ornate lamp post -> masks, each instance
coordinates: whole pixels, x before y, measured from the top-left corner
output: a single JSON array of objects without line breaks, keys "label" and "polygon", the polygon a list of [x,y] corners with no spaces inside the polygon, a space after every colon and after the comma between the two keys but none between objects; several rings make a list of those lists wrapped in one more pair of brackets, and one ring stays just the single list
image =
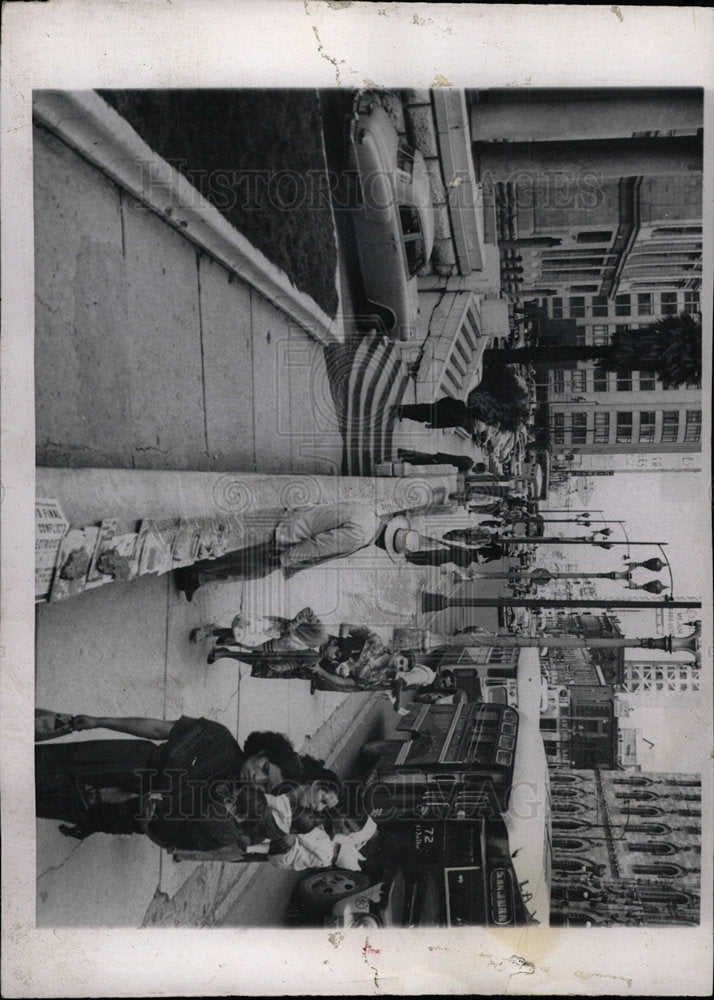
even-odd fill
[{"label": "ornate lamp post", "polygon": [[514,648],[634,648],[663,651],[667,653],[687,652],[698,658],[701,647],[701,621],[689,623],[694,626],[694,630],[689,636],[677,637],[670,635],[663,637],[630,638],[588,637],[572,635],[551,636],[547,635],[528,636],[496,633],[487,631],[464,634],[446,634],[430,633],[430,648],[441,646],[464,647],[491,646],[495,645]]},{"label": "ornate lamp post", "polygon": [[423,592],[422,597],[422,608],[423,612],[440,611],[450,607],[482,607],[501,608],[514,607],[537,608],[596,608],[608,610],[627,609],[676,608],[697,609],[703,607],[700,601],[681,601],[664,598],[661,602],[641,600],[602,600],[576,599],[472,597],[468,596],[448,597],[442,594]]}]

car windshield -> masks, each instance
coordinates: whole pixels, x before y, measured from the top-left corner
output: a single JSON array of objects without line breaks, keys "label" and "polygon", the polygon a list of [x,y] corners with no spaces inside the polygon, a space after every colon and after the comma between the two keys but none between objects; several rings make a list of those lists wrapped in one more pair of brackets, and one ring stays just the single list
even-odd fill
[{"label": "car windshield", "polygon": [[408,271],[410,277],[416,274],[425,262],[424,244],[421,231],[421,227],[418,213],[412,206],[399,205],[399,214]]}]

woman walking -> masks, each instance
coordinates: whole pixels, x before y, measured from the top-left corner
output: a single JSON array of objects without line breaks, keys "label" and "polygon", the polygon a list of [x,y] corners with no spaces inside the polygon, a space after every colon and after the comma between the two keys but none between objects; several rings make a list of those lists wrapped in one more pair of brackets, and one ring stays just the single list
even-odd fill
[{"label": "woman walking", "polygon": [[473,547],[468,547],[451,543],[443,543],[442,547],[406,553],[406,560],[416,566],[443,566],[449,563],[466,568],[473,564],[481,564],[502,559],[504,551],[501,545],[495,543]]},{"label": "woman walking", "polygon": [[398,448],[398,458],[413,465],[450,465],[455,467],[459,471],[463,473],[469,472],[474,466],[474,461],[466,456],[440,452],[432,453],[427,453],[408,449]]},{"label": "woman walking", "polygon": [[424,423],[428,427],[441,429],[453,427],[461,427],[471,433],[473,432],[473,418],[465,402],[446,395],[432,404],[403,404],[397,407],[396,415],[399,420],[408,419]]},{"label": "woman walking", "polygon": [[36,816],[65,821],[59,832],[81,840],[96,832],[119,834],[143,833],[162,846],[209,850],[232,843],[240,831],[235,826],[235,803],[248,784],[270,790],[284,780],[297,780],[301,775],[299,758],[288,739],[280,733],[250,733],[242,750],[226,727],[206,719],[185,717],[172,721],[143,718],[113,718],[78,715],[72,719],[75,731],[103,728],[131,735],[136,739],[86,741],[39,745],[35,749]]}]

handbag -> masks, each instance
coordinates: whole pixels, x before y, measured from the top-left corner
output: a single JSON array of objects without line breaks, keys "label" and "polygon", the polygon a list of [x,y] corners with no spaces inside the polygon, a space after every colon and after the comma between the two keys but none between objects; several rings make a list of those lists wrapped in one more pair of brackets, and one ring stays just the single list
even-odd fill
[{"label": "handbag", "polygon": [[35,711],[35,741],[42,741],[66,735],[75,731],[74,716],[38,708]]}]

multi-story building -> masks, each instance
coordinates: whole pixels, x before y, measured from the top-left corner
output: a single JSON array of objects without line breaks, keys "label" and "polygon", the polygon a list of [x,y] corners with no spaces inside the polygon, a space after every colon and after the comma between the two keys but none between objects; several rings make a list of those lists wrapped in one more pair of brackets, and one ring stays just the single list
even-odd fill
[{"label": "multi-story building", "polygon": [[[702,271],[702,147],[703,107],[701,90],[661,90],[653,91],[488,91],[471,94],[471,130],[477,174],[496,207],[498,243],[501,249],[505,291],[515,300],[527,301],[532,316],[538,316],[542,343],[550,324],[570,324],[558,333],[561,344],[606,345],[618,328],[633,330],[663,316],[699,312]],[[541,415],[551,447],[569,452],[570,469],[590,467],[584,456],[699,452],[703,409],[698,389],[670,389],[647,370],[620,375],[599,373],[594,362],[578,362],[541,371],[537,380],[547,379],[547,408]],[[642,469],[661,467],[644,459]]]},{"label": "multi-story building", "polygon": [[702,277],[702,161],[703,97],[702,90],[595,90],[551,91],[477,90],[469,95],[474,159],[486,201],[492,197],[496,210],[497,238],[503,254],[508,289],[515,295],[582,298],[586,293],[608,301],[625,294],[642,295],[641,306],[653,306],[652,291],[698,290]]},{"label": "multi-story building", "polygon": [[[697,452],[701,449],[702,406],[699,388],[677,388],[664,384],[651,372],[643,370],[619,374],[599,371],[595,361],[581,361],[569,367],[551,367],[545,372],[550,441],[555,449],[559,447],[578,454],[603,454]],[[606,345],[618,328],[633,329],[648,325],[646,316],[699,312],[699,290],[680,290],[617,294],[613,302],[600,295],[556,296],[544,302],[543,308],[559,320],[564,310],[575,322],[575,342],[582,345]]]},{"label": "multi-story building", "polygon": [[701,796],[700,778],[694,774],[628,773],[619,771],[554,769],[551,773],[552,839],[553,856],[552,865],[551,924],[590,926],[623,925],[696,925],[699,921],[700,890]]},{"label": "multi-story building", "polygon": [[699,662],[671,660],[625,660],[624,665],[623,687],[628,693],[673,692],[698,691],[700,687],[700,671]]},{"label": "multi-story building", "polygon": [[[553,646],[541,658],[541,664],[548,691],[548,702],[542,708],[540,727],[549,764],[565,767],[616,767],[618,755],[618,727],[615,704],[615,687],[620,685],[622,669],[622,649],[566,648]],[[543,629],[549,635],[579,635],[585,638],[616,637],[622,634],[616,621],[608,615],[559,613],[548,614]]]}]

